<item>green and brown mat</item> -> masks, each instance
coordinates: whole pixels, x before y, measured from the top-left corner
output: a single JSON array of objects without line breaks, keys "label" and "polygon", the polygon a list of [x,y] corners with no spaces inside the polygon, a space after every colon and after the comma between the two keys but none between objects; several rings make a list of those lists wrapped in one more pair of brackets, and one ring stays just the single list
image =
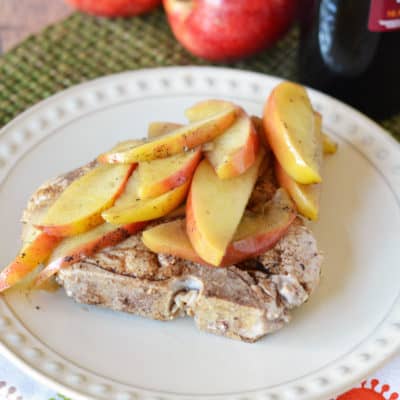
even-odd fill
[{"label": "green and brown mat", "polygon": [[[209,63],[193,56],[186,52],[173,36],[169,28],[163,11],[159,9],[147,15],[128,19],[108,19],[92,17],[78,13],[73,14],[68,18],[46,29],[41,33],[26,40],[12,50],[0,57],[0,127],[30,106],[59,91],[78,83],[106,75],[123,71],[154,67],[178,65],[209,65]],[[244,70],[249,70],[278,76],[288,79],[296,80],[296,61],[298,34],[295,28],[274,47],[258,55],[243,61],[221,65]],[[379,122],[400,141],[400,113],[391,119]]]}]

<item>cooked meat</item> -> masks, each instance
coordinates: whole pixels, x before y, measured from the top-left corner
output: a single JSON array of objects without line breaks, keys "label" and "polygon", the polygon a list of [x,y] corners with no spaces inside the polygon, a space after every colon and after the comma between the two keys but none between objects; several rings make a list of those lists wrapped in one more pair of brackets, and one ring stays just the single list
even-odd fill
[{"label": "cooked meat", "polygon": [[[159,320],[168,320],[187,315],[193,317],[199,329],[237,339],[252,342],[267,334],[280,328],[290,320],[290,310],[305,302],[318,284],[322,260],[313,235],[298,218],[273,249],[258,257],[227,268],[213,268],[197,264],[169,255],[152,253],[143,245],[140,234],[135,235],[116,246],[103,249],[96,254],[59,271],[57,278],[58,283],[63,286],[67,294],[78,302],[98,305],[116,310],[128,312]],[[32,197],[24,214],[24,220],[29,222],[36,212],[49,206],[69,183],[89,169],[89,165],[42,186]],[[251,203],[253,208],[258,208],[273,191],[275,185],[266,175],[259,179],[258,185],[268,185],[268,193],[257,187]]]},{"label": "cooked meat", "polygon": [[156,255],[145,248],[139,235],[135,235],[113,248],[104,249],[97,254],[60,271],[56,280],[66,289],[67,295],[82,303],[94,304],[151,318],[167,320],[186,315],[193,316],[198,327],[203,330],[248,341],[254,341],[268,333],[280,328],[290,319],[289,310],[299,306],[307,300],[319,281],[321,257],[317,251],[315,240],[310,232],[299,220],[289,230],[286,236],[272,249],[255,260],[262,267],[257,270],[247,269],[249,262],[227,268],[213,268],[196,264],[171,256],[162,254]]}]

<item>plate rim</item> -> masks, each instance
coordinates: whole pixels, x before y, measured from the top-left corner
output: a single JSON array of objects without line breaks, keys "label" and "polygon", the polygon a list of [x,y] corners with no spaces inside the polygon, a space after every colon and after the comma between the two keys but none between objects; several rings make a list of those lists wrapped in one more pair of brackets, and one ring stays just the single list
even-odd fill
[{"label": "plate rim", "polygon": [[[64,97],[68,98],[70,96],[108,82],[110,83],[116,79],[131,78],[136,76],[169,72],[181,73],[200,74],[227,73],[237,75],[239,80],[243,77],[250,76],[256,79],[271,81],[277,83],[284,79],[278,77],[251,71],[221,67],[197,66],[185,66],[183,67],[162,67],[142,69],[133,71],[127,71],[102,77],[75,85],[69,88],[57,93],[27,109],[9,122],[0,130],[0,139],[10,130],[12,131],[17,124],[40,110],[49,106],[56,101]],[[94,396],[90,396],[74,389],[64,383],[57,382],[51,377],[29,365],[22,357],[14,352],[1,340],[0,345],[1,352],[12,362],[37,380],[76,399],[84,399],[97,398]],[[319,97],[325,102],[332,103],[344,112],[353,114],[356,118],[364,122],[393,146],[400,150],[400,144],[382,126],[352,107],[332,97],[311,88],[307,88],[312,97]],[[399,329],[396,336],[397,344],[391,346],[390,352],[383,353],[368,370],[368,374],[375,370],[396,354],[400,348],[400,334]],[[343,377],[335,383],[334,392],[344,390],[364,376],[365,373],[352,375],[346,372]],[[307,399],[326,399],[333,392],[325,384],[325,388],[311,394],[306,391]],[[139,396],[135,399],[150,398],[159,398],[160,395],[169,399],[170,395],[163,392],[149,392],[142,390],[138,390]],[[288,399],[293,395],[300,399],[304,394],[301,390],[289,391],[284,390],[280,399]],[[240,397],[245,396],[249,399],[256,399],[259,393],[253,392],[242,392],[237,394]],[[232,398],[233,394],[220,394],[211,398]],[[400,313],[400,302],[398,296],[391,308],[397,308]],[[387,315],[376,328],[385,322],[393,310],[389,310]],[[178,399],[188,396],[176,394],[170,398]],[[199,395],[195,399],[209,398],[209,396]],[[297,389],[302,388],[300,383]],[[1,303],[5,303],[3,297]],[[369,335],[363,341],[368,340]],[[337,359],[331,363],[337,363]],[[323,369],[330,368],[329,365]]]}]

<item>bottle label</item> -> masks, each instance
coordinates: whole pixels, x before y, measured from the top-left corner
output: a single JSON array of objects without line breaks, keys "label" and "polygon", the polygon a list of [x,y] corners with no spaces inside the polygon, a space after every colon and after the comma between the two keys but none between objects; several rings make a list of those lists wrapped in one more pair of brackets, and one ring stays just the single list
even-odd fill
[{"label": "bottle label", "polygon": [[371,0],[371,3],[368,27],[370,31],[381,32],[387,31],[400,30],[400,0]]}]

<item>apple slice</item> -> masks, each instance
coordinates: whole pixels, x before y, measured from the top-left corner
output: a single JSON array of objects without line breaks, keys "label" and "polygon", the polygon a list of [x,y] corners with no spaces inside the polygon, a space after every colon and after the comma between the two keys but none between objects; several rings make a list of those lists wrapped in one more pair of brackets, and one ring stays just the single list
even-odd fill
[{"label": "apple slice", "polygon": [[180,153],[170,157],[149,161],[140,162],[138,169],[139,180],[138,187],[138,194],[141,199],[147,199],[159,196],[177,187],[190,180],[203,154],[199,148],[185,152]]},{"label": "apple slice", "polygon": [[186,223],[185,219],[179,219],[155,226],[144,231],[142,235],[142,241],[148,249],[156,253],[163,253],[168,254],[182,258],[199,264],[208,265],[194,250],[186,231]]},{"label": "apple slice", "polygon": [[35,270],[38,266],[46,261],[51,254],[54,248],[58,245],[62,238],[53,236],[38,230],[32,230],[22,249],[13,262],[12,262],[0,272],[0,292],[5,290],[20,282],[28,275]]},{"label": "apple slice", "polygon": [[164,216],[179,206],[183,202],[190,187],[189,180],[180,186],[157,197],[143,200],[138,196],[139,178],[138,171],[135,171],[129,180],[126,189],[120,198],[116,201],[115,205],[101,214],[104,220],[113,224],[126,224],[135,222],[152,220]]},{"label": "apple slice", "polygon": [[222,261],[221,266],[227,266],[240,262],[248,258],[257,256],[265,252],[273,247],[287,231],[289,227],[296,217],[296,213],[294,205],[285,189],[280,188],[275,194],[271,201],[267,203],[262,213],[255,213],[246,211],[233,238],[226,251],[225,257]]},{"label": "apple slice", "polygon": [[[243,173],[252,165],[255,160],[259,143],[257,134],[254,126],[249,116],[242,110],[241,110],[237,119],[226,131],[211,142],[208,146],[203,148],[205,154],[208,159],[214,168],[219,178],[226,179],[234,177]],[[236,106],[234,104],[226,101],[218,100],[209,100],[198,103],[184,112],[191,123],[209,116],[218,109],[220,113],[225,109]]]},{"label": "apple slice", "polygon": [[70,236],[85,232],[102,223],[103,221],[101,214],[104,210],[112,206],[116,198],[123,192],[129,177],[136,166],[134,165],[99,165],[80,178],[72,182],[49,209],[44,218],[36,227],[41,230],[53,236]]},{"label": "apple slice", "polygon": [[338,146],[338,144],[331,139],[327,134],[323,133],[322,134],[322,138],[323,150],[324,154],[332,154],[336,153]]},{"label": "apple slice", "polygon": [[311,184],[307,185],[298,183],[290,177],[276,160],[275,165],[275,171],[276,177],[281,187],[285,188],[288,192],[295,203],[300,213],[304,216],[312,220],[317,220],[319,213],[319,204],[321,189],[321,184]]},{"label": "apple slice", "polygon": [[[293,203],[287,193],[284,189],[279,189],[276,193],[273,198],[266,206],[263,213],[254,213],[246,211],[236,231],[232,241],[228,246],[223,259],[219,266],[227,266],[236,264],[244,260],[261,254],[269,250],[280,240],[296,217],[296,212]],[[208,265],[195,251],[190,241],[186,231],[184,219],[179,219],[174,221],[168,222],[149,229],[143,232],[142,239],[147,248],[156,253],[164,253],[179,257],[199,264]]]},{"label": "apple slice", "polygon": [[107,223],[104,223],[89,231],[75,236],[64,239],[55,249],[50,258],[48,264],[39,274],[35,280],[35,286],[39,287],[47,280],[62,268],[75,263],[86,257],[96,253],[103,248],[116,245],[145,227],[146,222],[137,222],[135,223],[118,226]]},{"label": "apple slice", "polygon": [[245,173],[234,178],[222,180],[217,176],[208,160],[203,160],[199,165],[194,175],[187,201],[186,213],[187,217],[187,233],[194,248],[198,255],[207,262],[213,265],[219,265],[225,253],[226,248],[233,237],[242,217],[257,178],[260,166],[264,156],[264,150],[260,149],[255,162]]},{"label": "apple slice", "polygon": [[290,176],[299,183],[308,184],[321,182],[320,147],[320,132],[317,128],[316,121],[312,107],[306,91],[302,86],[289,82],[283,82],[274,88],[267,101],[264,109],[263,120],[264,126],[268,141],[276,157],[281,165]]},{"label": "apple slice", "polygon": [[259,143],[258,136],[249,116],[243,113],[234,124],[212,142],[213,147],[210,151],[205,151],[205,155],[211,163],[220,179],[228,179],[239,175],[245,172],[255,161]]},{"label": "apple slice", "polygon": [[185,115],[190,122],[195,122],[203,120],[211,117],[217,113],[225,112],[234,108],[240,108],[233,103],[224,100],[214,99],[209,99],[207,100],[201,101],[195,104],[189,108],[185,110]]},{"label": "apple slice", "polygon": [[215,138],[232,125],[236,118],[238,109],[233,106],[222,112],[215,114],[210,117],[194,123],[184,126],[164,135],[150,139],[144,144],[136,146],[124,151],[110,152],[102,154],[98,158],[100,162],[111,163],[129,163],[143,161],[148,161],[159,158],[164,158],[196,147]]},{"label": "apple slice", "polygon": [[[321,183],[309,184],[302,184],[293,179],[284,169],[280,164],[278,160],[275,160],[275,174],[278,181],[281,186],[286,189],[295,203],[299,212],[304,216],[312,220],[317,220],[319,215],[319,206],[321,190]],[[322,121],[322,117],[320,113],[315,113],[315,123],[316,129],[319,134],[317,137],[317,147],[319,150],[317,151],[318,163],[322,165],[322,159],[323,135],[321,131]]]},{"label": "apple slice", "polygon": [[161,136],[169,133],[183,126],[184,125],[170,122],[159,122],[155,121],[157,122],[151,122],[148,127],[148,131],[147,134],[148,138],[153,138]]}]

